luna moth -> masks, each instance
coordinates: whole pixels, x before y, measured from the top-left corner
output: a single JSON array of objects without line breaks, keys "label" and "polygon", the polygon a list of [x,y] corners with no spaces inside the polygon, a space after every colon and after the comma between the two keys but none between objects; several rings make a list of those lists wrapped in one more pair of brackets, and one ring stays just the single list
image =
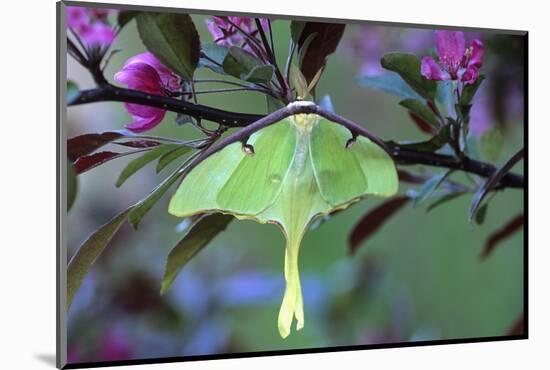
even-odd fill
[{"label": "luna moth", "polygon": [[292,323],[295,317],[297,330],[304,327],[304,312],[299,273],[298,258],[301,241],[309,225],[317,218],[346,207],[368,195],[387,197],[397,193],[398,181],[395,166],[390,156],[382,147],[383,143],[372,136],[365,137],[366,130],[352,124],[343,118],[327,112],[309,102],[290,105],[223,140],[215,147],[209,148],[188,171],[169,204],[169,213],[179,217],[214,212],[230,214],[239,219],[253,220],[260,223],[272,223],[278,226],[286,238],[284,265],[284,275],[286,286],[278,317],[278,331],[284,339],[290,334]]}]

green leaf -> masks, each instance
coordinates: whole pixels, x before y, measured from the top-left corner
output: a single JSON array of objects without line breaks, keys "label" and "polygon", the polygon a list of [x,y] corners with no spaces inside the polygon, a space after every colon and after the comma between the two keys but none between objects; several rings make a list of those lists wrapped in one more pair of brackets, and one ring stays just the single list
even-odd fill
[{"label": "green leaf", "polygon": [[267,112],[267,113],[271,113],[285,106],[285,104],[280,100],[273,97],[269,95],[264,95],[266,96]]},{"label": "green leaf", "polygon": [[298,47],[298,61],[300,66],[302,65],[305,55],[310,45],[317,36],[319,34],[315,32],[308,35],[307,36],[301,43]]},{"label": "green leaf", "polygon": [[231,46],[223,62],[223,68],[226,73],[245,81],[257,83],[265,83],[271,81],[274,71],[273,66],[264,64],[258,59],[242,49],[234,46]]},{"label": "green leaf", "polygon": [[138,15],[139,13],[138,11],[122,10],[118,12],[117,21],[117,22],[120,29],[121,29]]},{"label": "green leaf", "polygon": [[79,88],[77,84],[73,81],[71,80],[67,80],[66,91],[66,98],[67,104],[71,104],[72,101],[78,96],[79,92]]},{"label": "green leaf", "polygon": [[191,17],[187,14],[163,13],[140,12],[136,17],[138,29],[141,38],[148,50],[156,56],[159,60],[173,71],[188,80],[191,80],[194,72],[198,64],[200,52],[200,43],[199,36]]},{"label": "green leaf", "polygon": [[390,53],[383,56],[381,60],[381,65],[386,69],[398,73],[410,87],[427,100],[433,101],[435,98],[437,90],[437,85],[435,81],[428,80],[421,75],[420,71],[421,67],[421,63],[419,59],[416,55],[405,53]]},{"label": "green leaf", "polygon": [[197,218],[187,230],[183,237],[170,252],[167,259],[164,275],[161,287],[161,294],[165,294],[169,290],[177,276],[184,266],[199,252],[205,247],[221,232],[222,232],[233,219],[233,216],[216,213],[217,214],[204,215]]},{"label": "green leaf", "polygon": [[126,180],[141,169],[148,164],[161,156],[166,153],[178,147],[178,145],[174,144],[164,144],[158,146],[139,157],[131,161],[124,169],[119,176],[116,182],[116,187],[120,187]]},{"label": "green leaf", "polygon": [[414,199],[413,206],[416,207],[429,198],[434,192],[446,179],[453,171],[451,170],[447,170],[428,179],[422,186],[419,190],[417,195]]},{"label": "green leaf", "polygon": [[174,183],[178,180],[181,175],[181,168],[174,172],[162,182],[145,198],[136,204],[128,216],[130,224],[136,229],[138,228],[139,224],[143,218],[149,211],[162,197]]},{"label": "green leaf", "polygon": [[485,204],[479,208],[475,215],[475,222],[479,225],[483,224],[484,221],[486,217],[488,206],[488,204]]},{"label": "green leaf", "polygon": [[304,314],[298,264],[298,258],[301,241],[309,226],[317,218],[345,208],[362,198],[372,195],[383,197],[393,196],[398,190],[398,178],[394,163],[386,151],[370,140],[360,136],[350,145],[351,134],[347,128],[313,114],[291,116],[262,129],[250,136],[246,144],[254,146],[254,154],[244,152],[240,141],[232,143],[210,156],[199,164],[184,178],[169,204],[169,212],[178,217],[186,217],[211,212],[219,212],[262,223],[276,223],[283,232],[286,239],[285,270],[286,287],[278,318],[279,333],[283,338],[289,335],[294,317],[297,322],[297,329],[303,328]]},{"label": "green leaf", "polygon": [[305,26],[307,22],[301,21],[296,21],[294,20],[290,22],[291,38],[295,44],[298,44]]},{"label": "green leaf", "polygon": [[418,94],[396,73],[390,72],[377,75],[369,76],[361,76],[356,78],[356,80],[361,87],[378,90],[403,99],[422,99],[422,97]]},{"label": "green leaf", "polygon": [[175,148],[164,154],[160,158],[156,169],[157,173],[161,172],[165,167],[177,159],[191,151],[191,149],[189,146],[181,145],[177,145]]},{"label": "green leaf", "polygon": [[204,55],[200,58],[198,67],[203,68],[207,68],[217,73],[222,74],[226,74],[223,67],[223,63],[229,51],[229,47],[217,44],[212,42],[203,42],[201,45],[201,50]]},{"label": "green leaf", "polygon": [[406,99],[399,102],[400,105],[406,108],[417,115],[430,125],[435,128],[439,127],[439,123],[435,114],[426,104],[419,100],[413,99]]},{"label": "green leaf", "polygon": [[463,106],[467,106],[471,105],[474,97],[485,77],[484,75],[479,75],[476,81],[472,84],[466,84],[461,94],[459,104]]},{"label": "green leaf", "polygon": [[308,94],[308,85],[306,80],[299,68],[292,64],[290,71],[290,78],[292,86],[296,89],[297,93],[299,99],[304,99]]},{"label": "green leaf", "polygon": [[502,150],[503,144],[503,137],[501,131],[496,127],[491,127],[482,134],[480,140],[480,144],[483,155],[486,159],[493,162],[497,160]]},{"label": "green leaf", "polygon": [[389,142],[390,145],[401,147],[399,148],[404,149],[415,150],[423,152],[434,152],[442,148],[449,141],[450,133],[450,125],[445,125],[439,129],[438,133],[428,140],[419,142],[401,142],[397,143],[393,142]]},{"label": "green leaf", "polygon": [[116,216],[107,223],[98,228],[80,247],[69,263],[67,270],[67,311],[72,303],[73,299],[81,284],[93,264],[104,250],[127,217],[132,208],[131,207]]},{"label": "green leaf", "polygon": [[76,197],[78,186],[77,176],[72,163],[67,159],[67,185],[66,183],[67,189],[67,211],[69,211],[73,204]]}]

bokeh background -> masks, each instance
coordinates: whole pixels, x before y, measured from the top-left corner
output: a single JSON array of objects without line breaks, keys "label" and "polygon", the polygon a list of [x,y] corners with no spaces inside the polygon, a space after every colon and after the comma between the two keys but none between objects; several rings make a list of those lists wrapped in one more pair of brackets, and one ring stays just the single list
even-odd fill
[{"label": "bokeh background", "polygon": [[[277,316],[284,289],[283,267],[284,238],[275,226],[236,220],[186,266],[167,295],[159,294],[165,259],[181,236],[186,222],[166,213],[172,189],[145,218],[137,231],[125,224],[88,274],[69,311],[68,334],[69,362],[104,361],[366,344],[498,336],[506,335],[523,312],[523,233],[518,233],[501,244],[487,260],[478,258],[488,235],[523,209],[523,191],[511,190],[500,192],[493,198],[483,225],[470,225],[466,217],[471,196],[463,196],[428,213],[425,204],[415,208],[409,205],[390,220],[351,257],[347,251],[347,235],[362,215],[381,201],[365,199],[308,232],[301,246],[300,265],[305,308],[305,328],[282,340],[277,329]],[[336,53],[332,55],[317,90],[319,98],[329,94],[336,112],[362,124],[385,139],[402,140],[425,139],[395,98],[376,91],[363,89],[356,83],[357,76],[380,73],[379,59],[388,51],[405,51],[427,56],[433,50],[433,30],[376,26],[366,23],[349,25]],[[486,45],[483,73],[488,76],[475,100],[472,116],[472,129],[479,137],[490,127],[497,127],[503,134],[504,144],[496,163],[501,163],[523,146],[523,38],[502,33],[476,32],[467,34],[467,39],[480,38]],[[68,217],[68,253],[71,257],[90,233],[125,208],[142,198],[170,172],[170,168],[157,175],[152,164],[134,176],[118,189],[114,186],[119,173],[131,158],[118,159],[78,176],[78,195]],[[96,103],[68,108],[68,136],[122,128],[131,120],[121,103]],[[234,111],[265,113],[265,97],[259,93],[236,93],[200,95],[199,103]],[[112,48],[122,50],[113,56],[105,74],[109,81],[129,57],[145,51],[133,21],[124,28]],[[175,125],[175,115],[170,113],[150,134],[183,138],[199,137],[192,127]],[[276,20],[273,24],[278,64],[284,65],[289,42],[289,20]],[[94,87],[88,72],[69,57],[67,77],[83,88]],[[205,16],[192,16],[203,40],[212,41],[205,25]],[[219,78],[209,70],[199,69],[196,78]],[[437,169],[409,168],[431,174]],[[520,164],[514,171],[524,171]],[[463,179],[459,173],[452,178]]]}]

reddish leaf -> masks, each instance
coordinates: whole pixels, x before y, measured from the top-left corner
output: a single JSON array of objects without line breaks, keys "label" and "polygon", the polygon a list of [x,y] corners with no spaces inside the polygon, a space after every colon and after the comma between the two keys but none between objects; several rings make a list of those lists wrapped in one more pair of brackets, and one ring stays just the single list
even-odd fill
[{"label": "reddish leaf", "polygon": [[525,326],[524,315],[522,314],[515,322],[512,327],[508,330],[507,335],[514,336],[524,335],[525,331]]},{"label": "reddish leaf", "polygon": [[108,131],[110,132],[87,134],[81,135],[67,140],[67,155],[70,160],[74,162],[81,157],[89,154],[112,141],[125,136],[124,134],[114,131]]},{"label": "reddish leaf", "polygon": [[146,148],[155,147],[161,144],[160,142],[151,140],[147,140],[143,139],[144,140],[137,140],[115,143],[118,145],[134,148]]},{"label": "reddish leaf", "polygon": [[524,222],[524,218],[523,214],[518,214],[501,227],[501,228],[490,235],[485,244],[484,249],[481,255],[482,259],[486,258],[494,249],[498,243],[504,240],[509,237],[516,232],[522,227]]},{"label": "reddish leaf", "polygon": [[423,184],[428,178],[415,174],[409,172],[404,170],[399,169],[398,172],[398,176],[400,181],[409,183],[414,184]]},{"label": "reddish leaf", "polygon": [[348,239],[349,254],[354,254],[363,241],[364,241],[374,234],[389,218],[403,207],[410,199],[406,196],[398,196],[392,198],[373,209],[363,216],[359,222],[354,227]]},{"label": "reddish leaf", "polygon": [[423,132],[432,135],[436,133],[436,131],[432,125],[431,125],[426,121],[422,118],[416,114],[410,111],[409,110],[409,115],[418,128]]},{"label": "reddish leaf", "polygon": [[74,164],[74,167],[77,174],[81,174],[82,173],[98,166],[104,163],[121,155],[122,153],[113,152],[109,151],[104,151],[88,155],[79,157]]},{"label": "reddish leaf", "polygon": [[319,70],[325,66],[327,56],[333,53],[336,49],[345,30],[345,24],[340,24],[316,22],[306,22],[306,23],[301,33],[298,45],[299,50],[303,47],[305,42],[309,36],[315,33],[317,34],[308,45],[304,55],[300,68],[308,83],[310,83]]}]

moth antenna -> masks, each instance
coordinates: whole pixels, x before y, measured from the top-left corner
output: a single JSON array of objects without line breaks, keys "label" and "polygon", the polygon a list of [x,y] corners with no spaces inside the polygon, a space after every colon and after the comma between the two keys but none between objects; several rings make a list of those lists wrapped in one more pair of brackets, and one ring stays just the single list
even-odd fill
[{"label": "moth antenna", "polygon": [[355,142],[357,138],[358,134],[354,131],[352,131],[350,130],[352,137],[346,141],[345,147],[346,149],[350,149],[351,147]]}]

